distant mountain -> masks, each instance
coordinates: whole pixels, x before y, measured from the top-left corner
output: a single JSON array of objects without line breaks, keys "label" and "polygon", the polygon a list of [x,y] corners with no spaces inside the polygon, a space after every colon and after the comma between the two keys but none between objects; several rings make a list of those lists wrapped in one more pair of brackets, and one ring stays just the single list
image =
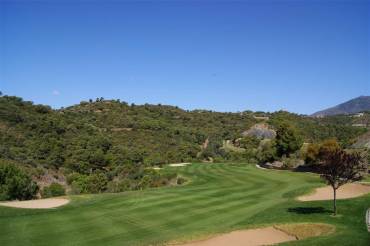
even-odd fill
[{"label": "distant mountain", "polygon": [[370,96],[362,96],[355,98],[343,103],[333,107],[320,111],[317,112],[311,115],[312,116],[318,117],[334,115],[347,114],[354,114],[360,112],[366,111],[370,111]]}]

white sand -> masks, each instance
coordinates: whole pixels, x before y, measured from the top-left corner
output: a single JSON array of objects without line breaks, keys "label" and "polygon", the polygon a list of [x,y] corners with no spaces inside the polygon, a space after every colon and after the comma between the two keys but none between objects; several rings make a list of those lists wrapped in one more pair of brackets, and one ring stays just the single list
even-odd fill
[{"label": "white sand", "polygon": [[260,169],[267,170],[267,168],[262,167],[258,164],[255,165],[255,166]]},{"label": "white sand", "polygon": [[271,245],[290,241],[297,240],[296,237],[289,235],[284,232],[274,228],[275,227],[265,227],[267,228],[252,229],[246,230],[236,231],[211,238],[206,240],[193,242],[179,245],[180,246],[252,246]]},{"label": "white sand", "polygon": [[0,205],[5,206],[19,208],[41,209],[53,208],[61,206],[66,204],[70,201],[69,200],[64,198],[49,198],[45,199],[34,200],[20,201],[1,202]]},{"label": "white sand", "polygon": [[169,164],[169,166],[174,167],[180,167],[192,164],[190,163],[178,163],[174,164]]},{"label": "white sand", "polygon": [[[337,199],[345,199],[357,197],[370,193],[370,186],[357,183],[351,183],[341,186],[337,191]],[[327,186],[325,187],[317,188],[314,193],[311,194],[298,197],[297,199],[301,201],[306,201],[325,200],[329,200],[333,199],[333,190],[331,186]]]}]

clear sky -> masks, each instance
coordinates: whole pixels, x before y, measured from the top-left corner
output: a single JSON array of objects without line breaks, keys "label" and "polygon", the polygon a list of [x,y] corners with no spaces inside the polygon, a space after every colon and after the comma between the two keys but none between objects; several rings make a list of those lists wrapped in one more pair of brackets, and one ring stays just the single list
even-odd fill
[{"label": "clear sky", "polygon": [[272,111],[281,109],[308,114],[361,95],[370,95],[370,1],[349,0],[241,1],[155,1],[149,2],[119,1],[9,1],[0,0],[0,89],[4,94],[20,96],[27,100],[50,105],[54,107],[69,106],[91,98],[121,99],[130,103],[158,103],[176,105],[186,109],[200,108],[221,111],[261,110]]}]

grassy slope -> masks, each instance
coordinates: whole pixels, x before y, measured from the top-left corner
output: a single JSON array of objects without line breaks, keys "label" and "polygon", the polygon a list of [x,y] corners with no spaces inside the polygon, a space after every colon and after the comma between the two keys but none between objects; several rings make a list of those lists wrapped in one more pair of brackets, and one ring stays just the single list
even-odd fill
[{"label": "grassy slope", "polygon": [[330,214],[331,202],[294,202],[293,197],[319,184],[319,178],[309,174],[260,170],[250,166],[216,164],[210,165],[199,164],[180,168],[182,174],[191,177],[193,181],[188,185],[181,187],[164,188],[119,194],[109,194],[73,197],[73,202],[63,208],[47,210],[30,210],[0,207],[0,245],[143,245],[158,244],[168,241],[194,238],[241,228],[256,227],[263,225],[290,222],[322,222],[336,225],[337,229],[336,234],[290,243],[288,245],[369,245],[370,235],[365,229],[364,214],[370,203],[370,195],[356,199],[338,201],[340,216],[334,219]]}]

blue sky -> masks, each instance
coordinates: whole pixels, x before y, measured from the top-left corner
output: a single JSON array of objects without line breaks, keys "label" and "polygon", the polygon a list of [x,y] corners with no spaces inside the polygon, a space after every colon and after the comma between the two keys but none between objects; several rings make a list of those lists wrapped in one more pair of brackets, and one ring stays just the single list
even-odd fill
[{"label": "blue sky", "polygon": [[0,1],[0,89],[4,94],[20,96],[27,100],[50,105],[56,108],[78,103],[82,100],[99,97],[119,99],[132,103],[158,103],[176,105],[186,109],[202,108],[220,111],[262,110],[273,111],[281,109],[307,114],[361,95],[370,95],[370,2],[357,0],[347,1],[333,0],[259,1],[160,1],[151,2],[119,1]]}]

